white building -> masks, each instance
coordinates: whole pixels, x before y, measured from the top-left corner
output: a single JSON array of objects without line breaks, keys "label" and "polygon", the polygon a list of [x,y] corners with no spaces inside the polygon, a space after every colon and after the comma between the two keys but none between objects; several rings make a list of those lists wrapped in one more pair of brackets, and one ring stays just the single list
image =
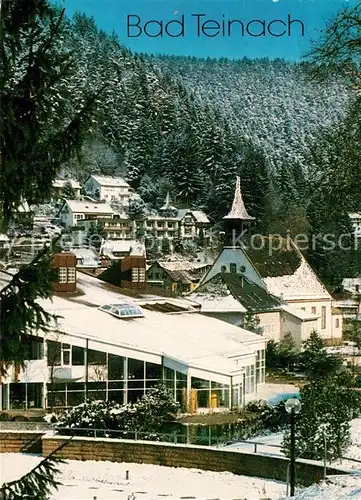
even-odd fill
[{"label": "white building", "polygon": [[106,203],[72,200],[65,200],[59,211],[58,216],[62,225],[66,228],[77,226],[78,222],[85,219],[112,218],[114,214],[113,209]]},{"label": "white building", "polygon": [[149,295],[136,299],[120,294],[103,282],[85,274],[78,275],[77,284],[80,294],[63,295],[59,293],[50,300],[41,300],[41,304],[46,310],[59,316],[58,325],[44,338],[42,333],[23,338],[29,345],[29,357],[24,368],[10,367],[7,376],[2,379],[1,409],[73,406],[84,402],[86,397],[118,401],[123,403],[136,401],[148,388],[162,380],[172,391],[185,410],[192,412],[228,409],[240,407],[247,401],[256,397],[257,386],[265,380],[265,356],[266,340],[262,337],[221,321],[198,314],[191,301]]},{"label": "white building", "polygon": [[[267,336],[277,341],[281,340],[286,333],[290,332],[299,346],[314,329],[326,340],[338,340],[342,338],[342,314],[336,309],[334,300],[301,253],[291,240],[277,236],[250,238],[239,241],[235,236],[244,234],[244,230],[249,228],[253,219],[247,212],[242,197],[239,178],[237,178],[236,189],[233,204],[230,213],[225,217],[226,235],[228,245],[223,248],[212,267],[202,279],[191,295],[195,300],[206,301],[205,306],[209,313],[221,312],[222,307],[229,310],[228,315],[231,321],[242,325],[242,311],[237,302],[246,310],[257,313],[260,320],[260,325]],[[220,276],[229,291],[222,296],[222,289],[216,302],[204,299],[204,291],[208,285],[207,295],[213,295],[208,292],[213,285],[212,281]],[[278,303],[273,300],[278,297]]]},{"label": "white building", "polygon": [[94,199],[106,201],[108,202],[113,201],[117,201],[124,205],[127,205],[134,192],[130,185],[123,179],[119,177],[100,176],[93,174],[84,182],[84,189],[85,193]]}]

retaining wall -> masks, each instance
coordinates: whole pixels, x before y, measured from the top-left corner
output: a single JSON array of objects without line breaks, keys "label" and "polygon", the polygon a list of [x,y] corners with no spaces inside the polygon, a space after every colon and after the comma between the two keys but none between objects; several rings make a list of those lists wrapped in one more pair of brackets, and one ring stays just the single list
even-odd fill
[{"label": "retaining wall", "polygon": [[42,438],[45,432],[37,431],[28,431],[24,430],[20,431],[5,430],[5,431],[0,432],[0,453],[42,453]]},{"label": "retaining wall", "polygon": [[[158,443],[145,441],[122,440],[106,438],[98,439],[82,437],[74,437],[58,452],[58,456],[70,460],[96,460],[118,462],[133,462],[176,467],[195,468],[213,471],[228,471],[238,475],[255,476],[277,480],[286,481],[289,461],[282,457],[276,457],[207,447],[191,445],[177,445],[169,443]],[[301,460],[296,463],[296,475],[298,483],[307,486],[319,481],[323,478],[323,467],[317,464]],[[70,438],[65,437],[44,435],[43,440],[43,455],[47,455]],[[328,468],[328,474],[344,474],[344,471]]]}]

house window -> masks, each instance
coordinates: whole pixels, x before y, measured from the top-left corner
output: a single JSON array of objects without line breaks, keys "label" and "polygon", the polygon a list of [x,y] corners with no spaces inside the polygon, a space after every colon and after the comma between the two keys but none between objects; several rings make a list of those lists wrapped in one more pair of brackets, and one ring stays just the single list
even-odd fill
[{"label": "house window", "polygon": [[321,313],[321,329],[325,329],[326,327],[326,306],[322,306]]},{"label": "house window", "polygon": [[234,263],[230,263],[230,273],[237,273],[237,265]]},{"label": "house window", "polygon": [[58,279],[59,283],[67,283],[67,268],[65,267],[60,267],[58,270]]},{"label": "house window", "polygon": [[311,309],[312,314],[316,314],[316,307],[312,306]]},{"label": "house window", "polygon": [[139,282],[139,269],[137,268],[132,268],[132,282]]},{"label": "house window", "polygon": [[62,364],[63,366],[67,366],[70,365],[70,361],[71,347],[69,344],[62,344]]},{"label": "house window", "polygon": [[74,267],[71,267],[67,268],[67,282],[70,283],[75,283],[76,279],[76,269]]},{"label": "house window", "polygon": [[335,323],[336,328],[339,328],[340,326],[340,322],[339,318],[336,318]]},{"label": "house window", "polygon": [[139,268],[139,282],[145,282],[145,268]]},{"label": "house window", "polygon": [[301,310],[305,311],[307,309],[305,307],[301,307]]}]

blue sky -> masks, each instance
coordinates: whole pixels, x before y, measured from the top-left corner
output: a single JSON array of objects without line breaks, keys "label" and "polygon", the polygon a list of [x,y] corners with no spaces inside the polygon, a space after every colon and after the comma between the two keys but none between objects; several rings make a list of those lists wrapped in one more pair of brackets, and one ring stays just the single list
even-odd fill
[{"label": "blue sky", "polygon": [[[262,57],[274,58],[279,57],[291,60],[299,60],[308,48],[310,41],[317,39],[323,26],[344,6],[357,4],[357,0],[233,0],[229,1],[211,0],[201,1],[191,0],[57,0],[66,8],[67,14],[71,16],[76,11],[81,11],[94,18],[98,26],[106,32],[116,31],[122,44],[136,52],[157,53],[203,57],[253,58]],[[255,20],[265,20],[267,24],[276,19],[287,21],[287,16],[302,21],[305,28],[304,36],[301,36],[300,24],[292,26],[291,36],[273,37],[268,33],[265,37],[240,36],[236,31],[239,24],[233,23],[231,36],[222,36],[222,33],[215,37],[197,36],[197,18],[191,14],[205,14],[204,20],[222,21],[222,14],[225,20],[240,20],[245,23]],[[157,20],[165,22],[181,19],[184,14],[184,36],[175,38],[167,36],[151,38],[143,33],[137,38],[127,36],[127,15],[139,15],[142,28],[145,22]],[[255,34],[260,27],[260,23],[253,23],[251,31]],[[154,34],[157,25],[148,25],[150,34]],[[169,28],[172,33],[180,27],[173,24]],[[207,33],[216,33],[210,29]],[[217,26],[211,23],[207,26]],[[277,24],[278,29],[283,25]],[[135,34],[135,27],[131,33]]]}]

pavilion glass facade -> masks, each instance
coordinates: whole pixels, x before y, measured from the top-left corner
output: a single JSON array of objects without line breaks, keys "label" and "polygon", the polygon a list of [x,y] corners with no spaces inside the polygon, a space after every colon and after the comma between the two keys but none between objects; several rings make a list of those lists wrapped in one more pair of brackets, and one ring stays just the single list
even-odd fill
[{"label": "pavilion glass facade", "polygon": [[[264,351],[258,351],[256,363],[247,367],[242,382],[232,386],[191,376],[189,391],[187,391],[187,374],[158,364],[130,357],[126,357],[91,349],[87,349],[66,343],[47,341],[45,356],[47,361],[49,378],[46,382],[21,382],[2,385],[2,409],[17,409],[40,408],[44,406],[56,408],[76,406],[88,400],[101,400],[115,401],[121,404],[137,401],[147,390],[163,380],[166,386],[172,390],[175,399],[180,403],[182,410],[186,411],[191,397],[196,399],[195,408],[226,408],[243,406],[245,395],[255,391],[256,383],[264,382],[265,362]],[[44,359],[44,342],[38,337],[33,337],[29,342],[28,357],[30,361]],[[70,376],[66,379],[66,370],[73,367],[83,367],[81,381]],[[88,381],[85,385],[84,378],[86,367],[88,364]]]}]

